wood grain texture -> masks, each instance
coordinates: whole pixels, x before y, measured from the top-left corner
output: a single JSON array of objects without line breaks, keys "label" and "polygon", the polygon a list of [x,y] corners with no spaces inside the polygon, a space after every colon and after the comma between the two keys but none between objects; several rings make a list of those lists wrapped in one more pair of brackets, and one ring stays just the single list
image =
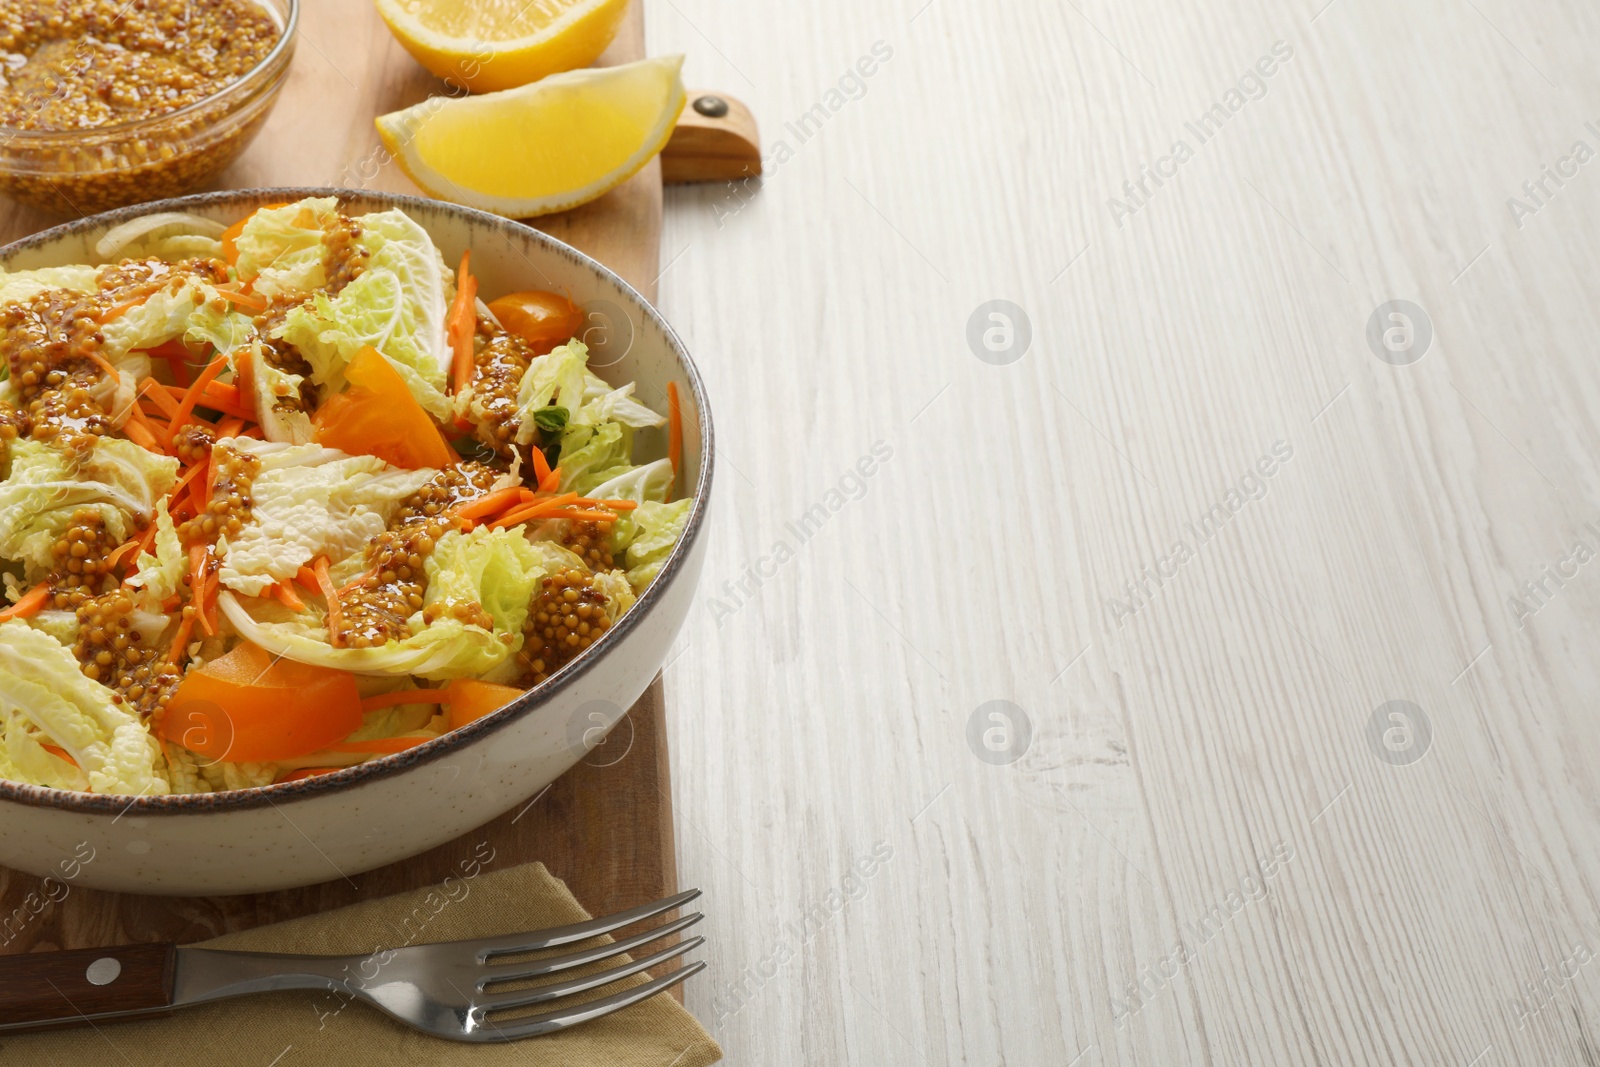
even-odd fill
[{"label": "wood grain texture", "polygon": [[158,1011],[172,1004],[176,947],[169,942],[0,957],[0,1021],[7,1025],[59,1023],[76,1025],[85,1017]]},{"label": "wood grain texture", "polygon": [[[758,178],[762,170],[760,133],[754,116],[742,102],[722,91],[689,90],[685,106],[671,138],[659,156],[664,184],[677,184]],[[703,103],[712,108],[720,108],[722,113],[703,114],[696,106]]]},{"label": "wood grain texture", "polygon": [[[694,714],[672,746],[684,880],[705,887],[712,981],[689,992],[733,1064],[1533,1065],[1594,1063],[1600,1015],[1600,729],[1600,563],[1574,561],[1600,548],[1600,385],[1593,354],[1600,309],[1600,163],[1560,164],[1578,139],[1600,151],[1599,8],[1574,1],[1215,0],[1199,5],[1060,2],[735,5],[676,0],[651,10],[650,51],[690,53],[686,78],[735,90],[762,118],[769,173],[759,186],[668,189],[662,305],[708,376],[722,475],[703,592],[666,679],[669,702]],[[1411,367],[1380,362],[1364,336],[1375,309],[1393,298],[1421,304],[1435,328],[1430,351]],[[1020,304],[1032,324],[1032,347],[1010,366],[984,364],[967,343],[969,317],[994,298]],[[984,763],[968,743],[971,716],[993,699],[1022,707],[1033,735],[1015,765]],[[1385,763],[1367,737],[1375,710],[1395,699],[1423,708],[1432,736],[1416,763]],[[1545,163],[1569,173],[1519,225],[1506,205]],[[1294,50],[1268,77],[1240,82],[1280,39]],[[893,54],[868,77],[845,78],[880,40]],[[1221,104],[1227,117],[1204,142],[1185,126]],[[1108,201],[1142,178],[1139,210],[1114,215]],[[1281,440],[1294,451],[1265,478],[1252,469]],[[1221,503],[1220,531],[1203,540],[1189,526]],[[862,476],[856,465],[881,440],[893,455]]]},{"label": "wood grain texture", "polygon": [[[541,859],[593,914],[606,914],[671,894],[677,885],[665,747],[665,707],[658,679],[602,747],[522,811],[514,811],[451,844],[390,867],[297,891],[227,898],[183,899],[114,895],[70,887],[70,879],[45,882],[0,869],[0,916],[10,917],[0,934],[0,953],[164,940],[184,943],[439,882],[492,849],[491,869]],[[391,37],[369,3],[311,0],[306,4],[294,72],[273,115],[255,144],[220,180],[219,187],[322,184],[417,192],[396,166],[385,161],[372,125],[373,115],[416,103],[444,87],[415,64]],[[647,295],[654,294],[658,266],[662,195],[658,167],[655,163],[600,200],[568,213],[539,220],[538,226],[604,261]],[[636,5],[601,63],[627,62],[643,54],[643,15]],[[0,211],[0,238],[9,240],[57,221],[9,204]]]}]

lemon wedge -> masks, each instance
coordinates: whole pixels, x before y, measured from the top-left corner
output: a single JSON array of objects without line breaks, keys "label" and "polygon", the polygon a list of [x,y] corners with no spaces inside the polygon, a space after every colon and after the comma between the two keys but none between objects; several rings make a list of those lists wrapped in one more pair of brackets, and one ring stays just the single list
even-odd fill
[{"label": "lemon wedge", "polygon": [[415,106],[379,117],[375,122],[382,142],[416,184],[431,195],[517,219],[564,210],[595,199],[633,175],[662,149],[670,137],[686,100],[679,55],[649,59],[621,66],[570,71],[517,89],[462,98],[436,97]]},{"label": "lemon wedge", "polygon": [[379,13],[408,52],[432,73],[479,93],[519,87],[549,75],[588,66],[602,53],[615,35],[629,0],[445,0],[376,0]]}]

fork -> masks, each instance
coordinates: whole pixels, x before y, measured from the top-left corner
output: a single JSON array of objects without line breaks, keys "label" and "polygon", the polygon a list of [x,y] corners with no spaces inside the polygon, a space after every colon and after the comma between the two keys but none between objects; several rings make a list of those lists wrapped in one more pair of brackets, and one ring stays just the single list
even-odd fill
[{"label": "fork", "polygon": [[572,1027],[611,1014],[671,988],[706,967],[698,961],[605,997],[497,1023],[490,1016],[570,997],[640,973],[678,957],[705,943],[698,935],[608,969],[531,988],[495,991],[490,988],[554,975],[608,960],[689,928],[703,918],[698,911],[618,940],[538,960],[498,962],[506,957],[577,944],[677,909],[701,895],[696,889],[610,916],[545,930],[376,951],[364,955],[322,956],[242,952],[151,944],[0,957],[0,1032],[168,1014],[172,1009],[266,991],[300,989],[328,990],[366,1001],[400,1021],[439,1037],[468,1042],[515,1040]]}]

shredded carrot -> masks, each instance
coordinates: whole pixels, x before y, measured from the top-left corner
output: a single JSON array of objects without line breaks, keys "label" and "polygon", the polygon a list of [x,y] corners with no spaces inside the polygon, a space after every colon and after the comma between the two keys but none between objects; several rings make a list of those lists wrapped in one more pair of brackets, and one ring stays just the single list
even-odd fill
[{"label": "shredded carrot", "polygon": [[48,752],[76,767],[79,766],[77,762],[68,751],[61,747],[51,743],[41,742],[40,746]]},{"label": "shredded carrot", "polygon": [[668,494],[670,500],[675,490],[680,467],[683,444],[683,426],[681,406],[676,383],[669,381],[667,387],[669,414],[668,457],[673,473],[673,484]]},{"label": "shredded carrot", "polygon": [[179,524],[195,516],[197,512],[193,496],[191,495],[185,497],[175,506],[169,508],[169,512],[174,522]]},{"label": "shredded carrot", "polygon": [[240,390],[234,384],[212,381],[205,388],[205,393],[210,398],[229,403],[238,406],[242,406]]},{"label": "shredded carrot", "polygon": [[80,353],[98,365],[113,379],[118,379],[118,373],[115,367],[101,355],[92,349],[85,349]]},{"label": "shredded carrot", "polygon": [[169,510],[197,476],[206,469],[206,464],[196,463],[189,467],[180,478],[168,496]]},{"label": "shredded carrot", "polygon": [[219,287],[216,291],[218,296],[229,302],[257,312],[264,311],[268,305],[267,300],[255,295],[249,295]]},{"label": "shredded carrot", "polygon": [[614,512],[573,508],[561,508],[546,512],[538,517],[545,518],[575,520],[586,520],[600,522],[615,522],[618,516]]},{"label": "shredded carrot", "polygon": [[343,742],[327,746],[324,751],[338,753],[370,753],[383,755],[403,752],[435,739],[434,735],[429,736],[377,739],[355,742]]},{"label": "shredded carrot", "polygon": [[613,511],[630,511],[638,508],[638,503],[632,500],[598,499],[580,497],[573,503],[585,507],[597,507]]},{"label": "shredded carrot", "polygon": [[517,486],[489,493],[455,510],[455,514],[462,518],[474,520],[492,515],[504,510],[507,505],[520,502],[524,491]]},{"label": "shredded carrot", "polygon": [[560,519],[559,509],[540,509],[536,511],[525,509],[514,514],[509,513],[489,524],[493,530],[526,525],[530,527],[549,520]]},{"label": "shredded carrot", "polygon": [[197,616],[203,615],[202,605],[206,583],[206,574],[208,558],[208,546],[202,543],[197,543],[189,547],[191,603]]},{"label": "shredded carrot", "polygon": [[264,436],[262,429],[258,426],[251,426],[240,432],[235,436],[257,439],[262,439]]},{"label": "shredded carrot", "polygon": [[118,318],[122,315],[136,307],[141,306],[149,298],[145,297],[116,304],[99,316],[99,321],[102,325]]},{"label": "shredded carrot", "polygon": [[316,575],[310,566],[301,566],[294,577],[293,581],[309,591],[321,592]]},{"label": "shredded carrot", "polygon": [[154,543],[158,532],[158,524],[153,520],[148,527],[143,531],[138,540],[139,552],[134,555],[136,561],[140,554],[148,553],[153,554]]},{"label": "shredded carrot", "polygon": [[0,622],[31,617],[42,610],[51,597],[51,588],[48,583],[40,583],[28,591],[14,604],[0,611]]},{"label": "shredded carrot", "polygon": [[207,513],[210,503],[211,465],[208,458],[195,463],[201,474],[190,485],[185,502],[196,517]]},{"label": "shredded carrot", "polygon": [[536,447],[531,450],[534,473],[534,484],[542,486],[551,473],[551,469],[542,449]]},{"label": "shredded carrot", "polygon": [[197,498],[196,505],[198,513],[204,513],[209,510],[214,492],[217,473],[215,450],[211,449],[204,463],[206,470],[206,476],[193,491]]},{"label": "shredded carrot", "polygon": [[189,547],[190,576],[191,580],[191,602],[198,607],[204,588],[205,569],[207,560],[208,546],[203,543],[197,543]]},{"label": "shredded carrot", "polygon": [[234,351],[235,382],[240,394],[240,406],[253,413],[251,417],[252,421],[256,420],[257,403],[255,353],[251,347],[245,346]]},{"label": "shredded carrot", "polygon": [[139,384],[138,396],[147,399],[169,419],[178,413],[179,406],[178,400],[173,397],[168,388],[175,389],[182,395],[185,390],[175,386],[171,387],[164,386],[152,377],[146,377]]},{"label": "shredded carrot", "polygon": [[186,615],[181,618],[168,658],[169,662],[175,665],[180,664],[191,636],[196,616]]},{"label": "shredded carrot", "polygon": [[571,505],[578,499],[578,495],[575,491],[560,494],[536,496],[534,500],[529,502],[529,506],[537,505],[541,507],[559,507]]},{"label": "shredded carrot", "polygon": [[170,433],[170,426],[166,421],[160,408],[147,397],[141,397],[137,406],[146,419],[149,425],[160,428],[160,438],[165,439]]},{"label": "shredded carrot", "polygon": [[464,252],[459,267],[457,292],[447,319],[449,337],[453,351],[452,372],[454,393],[461,393],[470,385],[473,374],[473,345],[476,328],[476,305],[477,279],[470,274],[470,250]]},{"label": "shredded carrot", "polygon": [[175,381],[181,386],[186,387],[192,379],[188,364],[194,357],[180,339],[174,339],[144,351],[153,359],[161,359],[167,364]]},{"label": "shredded carrot", "polygon": [[[198,403],[199,407],[206,408],[219,413],[224,417],[243,420],[252,418],[243,407],[217,398],[209,392],[202,395]],[[192,417],[190,422],[199,422],[204,421],[196,417]]]},{"label": "shredded carrot", "polygon": [[297,612],[302,612],[306,610],[306,605],[294,591],[291,582],[277,582],[269,591],[272,596],[287,607]]},{"label": "shredded carrot", "polygon": [[216,626],[213,618],[208,612],[206,603],[210,585],[209,576],[209,547],[204,544],[197,544],[190,547],[191,603],[205,633],[209,636],[215,636]]},{"label": "shredded carrot", "polygon": [[146,450],[166,455],[167,450],[161,443],[154,428],[136,403],[130,410],[128,419],[123,428],[123,433],[131,440]]},{"label": "shredded carrot", "polygon": [[254,416],[246,406],[237,387],[230,384],[212,381],[206,385],[197,402],[197,406],[211,409],[230,417],[246,421],[254,421]]},{"label": "shredded carrot", "polygon": [[364,713],[385,708],[407,705],[441,704],[447,701],[445,688],[437,689],[409,689],[367,697],[361,700],[361,708]]},{"label": "shredded carrot", "polygon": [[558,509],[571,503],[577,499],[577,493],[568,493],[551,497],[512,509],[490,524],[492,528],[498,529],[513,526],[544,514],[549,510]]},{"label": "shredded carrot", "polygon": [[332,647],[338,648],[343,647],[343,640],[340,631],[342,616],[337,590],[333,586],[329,573],[329,561],[327,556],[318,556],[313,565],[313,573],[317,583],[327,603],[327,624]]},{"label": "shredded carrot", "polygon": [[205,585],[205,610],[202,621],[208,622],[214,631],[219,627],[218,608],[218,595],[220,591],[220,568],[210,569]]},{"label": "shredded carrot", "polygon": [[218,424],[217,432],[219,439],[236,436],[244,429],[246,420],[241,417],[229,417]]},{"label": "shredded carrot", "polygon": [[[141,543],[139,539],[129,539],[119,546],[108,555],[105,562],[106,571],[112,570],[119,565],[124,558],[139,548]],[[133,558],[137,558],[136,553]]]},{"label": "shredded carrot", "polygon": [[379,572],[378,567],[373,567],[349,582],[335,590],[335,596],[340,597],[363,586],[371,579],[377,576]]},{"label": "shredded carrot", "polygon": [[182,599],[182,595],[176,593],[162,602],[162,606],[163,610],[170,613],[176,609],[181,605]]},{"label": "shredded carrot", "polygon": [[220,356],[211,361],[185,393],[172,420],[174,444],[177,435],[191,416],[195,407],[206,387],[227,365],[226,356]]},{"label": "shredded carrot", "polygon": [[561,469],[557,467],[541,480],[538,486],[539,492],[554,492],[559,488],[561,476]]},{"label": "shredded carrot", "polygon": [[187,355],[181,356],[175,356],[167,357],[166,361],[175,383],[180,387],[186,388],[193,382],[194,374],[190,365],[191,358]]}]

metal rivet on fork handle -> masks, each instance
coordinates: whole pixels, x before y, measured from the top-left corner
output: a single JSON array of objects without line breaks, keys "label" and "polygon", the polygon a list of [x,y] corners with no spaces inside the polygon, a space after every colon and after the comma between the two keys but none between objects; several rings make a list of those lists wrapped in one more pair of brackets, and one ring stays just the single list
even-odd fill
[{"label": "metal rivet on fork handle", "polygon": [[105,986],[111,984],[120,976],[122,968],[120,963],[117,959],[109,957],[102,957],[92,962],[86,969],[85,976],[88,982],[96,986]]},{"label": "metal rivet on fork handle", "polygon": [[726,116],[729,111],[729,105],[724,99],[711,95],[698,97],[694,102],[693,107],[695,111],[704,116],[711,118],[720,118]]}]

